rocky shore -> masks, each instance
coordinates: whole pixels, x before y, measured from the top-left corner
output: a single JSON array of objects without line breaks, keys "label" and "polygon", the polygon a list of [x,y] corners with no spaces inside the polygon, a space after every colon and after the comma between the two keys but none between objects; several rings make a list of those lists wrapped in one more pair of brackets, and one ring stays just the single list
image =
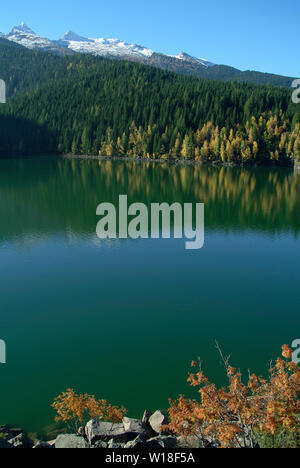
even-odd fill
[{"label": "rocky shore", "polygon": [[161,427],[168,423],[167,415],[160,411],[153,412],[145,411],[143,418],[139,419],[124,418],[121,423],[116,423],[104,422],[94,419],[88,422],[85,427],[81,427],[76,434],[66,433],[58,435],[56,439],[51,441],[41,441],[33,440],[21,430],[5,426],[0,426],[0,448],[37,449],[71,449],[75,448],[82,449],[94,448],[99,449],[141,449],[154,450],[182,448],[213,448],[208,441],[204,441],[199,438],[181,439],[172,434],[163,432]]}]

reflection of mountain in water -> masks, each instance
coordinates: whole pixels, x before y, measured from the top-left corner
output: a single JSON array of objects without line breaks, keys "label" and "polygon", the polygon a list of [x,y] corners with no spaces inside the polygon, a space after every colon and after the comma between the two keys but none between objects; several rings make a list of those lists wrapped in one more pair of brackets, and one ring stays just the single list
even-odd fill
[{"label": "reflection of mountain in water", "polygon": [[271,233],[288,232],[298,234],[300,230],[299,213],[300,177],[288,169],[266,169],[220,168],[193,166],[172,166],[165,164],[131,162],[62,160],[51,159],[39,160],[28,160],[1,161],[0,182],[0,241],[4,242],[21,237],[27,239],[46,236],[50,234],[62,234],[68,236],[95,236],[97,204],[106,201],[118,204],[119,194],[128,194],[129,203],[139,201],[149,204],[153,202],[204,202],[206,206],[206,230],[233,230],[240,231],[249,229]]}]

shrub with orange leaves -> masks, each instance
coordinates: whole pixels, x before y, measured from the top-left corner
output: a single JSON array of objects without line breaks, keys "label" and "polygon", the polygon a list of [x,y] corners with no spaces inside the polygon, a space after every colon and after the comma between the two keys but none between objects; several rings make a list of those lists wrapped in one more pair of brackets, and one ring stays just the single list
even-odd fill
[{"label": "shrub with orange leaves", "polygon": [[[287,345],[282,346],[282,355],[284,359],[278,358],[274,367],[270,367],[268,379],[259,378],[254,374],[249,376],[248,385],[243,385],[241,373],[229,365],[229,359],[225,359],[219,346],[217,345],[225,367],[229,383],[227,388],[217,389],[216,385],[210,382],[202,371],[202,366],[200,361],[198,372],[190,374],[188,380],[191,386],[197,387],[201,396],[200,401],[187,399],[183,395],[176,401],[170,400],[169,416],[171,421],[167,428],[183,438],[196,437],[203,441],[208,441],[214,445],[224,448],[234,448],[245,447],[254,448],[262,435],[269,437],[271,441],[271,448],[280,445],[275,441],[281,440],[283,431],[293,441],[285,444],[288,445],[297,446],[297,431],[299,427],[300,399],[300,367],[291,361],[292,353]],[[192,367],[199,365],[193,361]]]},{"label": "shrub with orange leaves", "polygon": [[123,418],[126,414],[126,409],[123,407],[119,408],[110,404],[105,400],[96,400],[95,396],[89,395],[88,394],[78,395],[72,389],[68,389],[56,398],[51,406],[56,410],[57,414],[55,421],[64,423],[71,428],[76,431],[83,425],[91,419],[98,418],[99,420],[113,422],[117,423],[122,421]]}]

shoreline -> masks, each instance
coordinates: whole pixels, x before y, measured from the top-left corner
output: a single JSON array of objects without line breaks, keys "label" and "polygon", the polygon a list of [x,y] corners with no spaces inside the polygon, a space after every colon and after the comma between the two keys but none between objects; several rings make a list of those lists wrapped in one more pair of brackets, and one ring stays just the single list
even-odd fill
[{"label": "shoreline", "polygon": [[96,418],[83,422],[81,426],[68,431],[67,426],[56,430],[55,433],[50,434],[41,440],[38,438],[37,434],[27,433],[23,430],[9,425],[0,425],[0,448],[37,449],[35,448],[54,449],[84,448],[113,449],[164,449],[201,448],[205,441],[190,440],[177,436],[170,431],[164,430],[163,427],[168,424],[169,420],[167,413],[160,410],[153,412],[146,410],[141,419],[130,418],[125,416],[118,422],[114,422],[102,421]]},{"label": "shoreline", "polygon": [[114,156],[92,155],[81,155],[65,154],[60,156],[61,158],[66,159],[73,159],[106,161],[135,162],[164,164],[175,165],[203,166],[207,165],[212,166],[240,167],[240,165],[233,163],[224,163],[215,161],[207,162],[192,160],[177,159],[149,158],[141,157],[119,156]]},{"label": "shoreline", "polygon": [[245,163],[240,164],[235,162],[209,161],[199,161],[188,159],[166,159],[160,158],[160,159],[140,157],[120,156],[87,155],[77,155],[68,153],[59,155],[60,158],[70,160],[87,160],[108,161],[131,162],[165,164],[179,166],[203,166],[207,167],[250,168],[264,167],[277,168],[282,167],[289,168],[293,168],[300,171],[300,162],[291,160],[289,165],[288,163],[283,164],[274,162],[270,162],[269,164]]},{"label": "shoreline", "polygon": [[[0,426],[0,448],[21,449],[102,449],[135,450],[186,450],[209,448],[220,448],[220,443],[204,436],[206,435],[180,435],[173,432],[167,427],[170,421],[167,412],[159,410],[153,412],[145,410],[141,419],[124,417],[117,422],[113,422],[103,421],[96,418],[81,423],[81,426],[69,428],[69,433],[67,426],[62,430],[57,431],[53,438],[49,438],[39,439],[32,434],[27,433],[21,429],[15,428],[9,425],[4,425]],[[241,448],[254,448],[246,442]]]}]

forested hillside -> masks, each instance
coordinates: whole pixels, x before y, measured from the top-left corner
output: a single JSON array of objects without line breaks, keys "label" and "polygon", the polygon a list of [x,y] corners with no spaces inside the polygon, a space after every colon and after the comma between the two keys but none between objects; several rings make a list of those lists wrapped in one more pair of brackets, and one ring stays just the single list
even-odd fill
[{"label": "forested hillside", "polygon": [[[34,89],[48,82],[59,79],[74,76],[78,74],[96,72],[101,73],[104,58],[81,54],[76,54],[71,51],[68,51],[73,55],[65,57],[40,50],[30,50],[22,46],[8,40],[0,37],[0,78],[6,81],[8,97],[26,92]],[[179,60],[163,55],[154,53],[150,59],[144,60],[145,64],[151,65],[155,67],[185,75],[191,75],[205,79],[225,81],[248,82],[256,84],[268,84],[276,86],[291,87],[292,78],[264,73],[248,71],[243,72],[229,66],[217,65],[207,68],[188,61]],[[133,58],[127,57],[128,61]],[[136,59],[142,62],[142,59]]]},{"label": "forested hillside", "polygon": [[[247,84],[218,82],[183,76],[148,66],[133,63],[100,59],[84,56],[76,56],[68,59],[51,56],[51,60],[60,65],[54,75],[52,83],[35,89],[24,96],[15,97],[0,109],[1,114],[10,118],[0,141],[2,155],[29,154],[34,151],[41,152],[79,153],[88,154],[141,156],[151,158],[181,158],[230,162],[288,162],[293,156],[300,157],[299,107],[291,102],[291,91],[284,88],[263,87]],[[17,129],[13,124],[14,118],[18,122],[22,119],[31,124],[42,137],[37,139],[35,132],[29,133],[19,125]],[[38,57],[36,63],[32,57],[32,76],[39,75]],[[45,69],[51,69],[45,55]],[[26,60],[23,49],[20,53],[25,64]],[[29,82],[23,83],[24,90]],[[25,67],[20,65],[19,72]],[[66,69],[66,60],[70,60]]]},{"label": "forested hillside", "polygon": [[273,86],[279,86],[290,87],[293,80],[293,78],[273,74],[254,71],[242,71],[227,65],[216,65],[206,68],[195,63],[181,60],[175,60],[171,57],[165,55],[154,53],[150,59],[138,60],[143,63],[152,65],[169,71],[173,71],[177,73],[199,77],[205,79],[227,81],[246,82],[261,85],[269,84]]},{"label": "forested hillside", "polygon": [[15,95],[19,95],[37,88],[47,83],[79,74],[86,73],[101,69],[102,63],[102,59],[84,55],[78,55],[70,57],[63,57],[46,52],[36,50],[34,51],[26,49],[26,48],[2,38],[0,38],[0,78],[6,81],[7,87],[7,96],[11,97]]}]

